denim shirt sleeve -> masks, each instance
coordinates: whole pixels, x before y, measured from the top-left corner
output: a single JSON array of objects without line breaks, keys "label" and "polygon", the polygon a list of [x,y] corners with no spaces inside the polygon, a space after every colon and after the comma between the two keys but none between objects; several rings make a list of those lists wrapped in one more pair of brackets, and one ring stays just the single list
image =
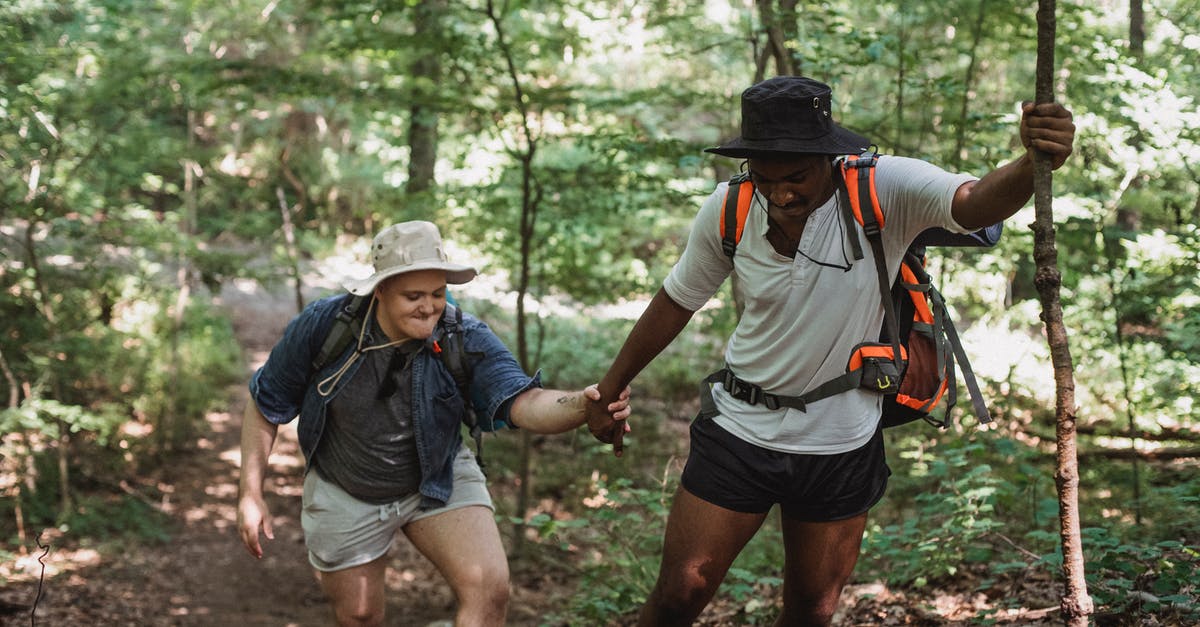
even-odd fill
[{"label": "denim shirt sleeve", "polygon": [[471,316],[464,314],[465,348],[469,356],[475,355],[470,392],[480,428],[485,431],[494,431],[503,428],[518,428],[510,421],[509,412],[513,399],[526,390],[542,387],[539,371],[531,377],[526,374],[510,351],[486,324]]},{"label": "denim shirt sleeve", "polygon": [[251,397],[269,422],[279,424],[290,422],[299,414],[309,383],[311,364],[331,326],[338,309],[339,301],[344,296],[335,296],[313,302],[289,322],[282,337],[273,347],[265,364],[254,373],[249,384]]}]

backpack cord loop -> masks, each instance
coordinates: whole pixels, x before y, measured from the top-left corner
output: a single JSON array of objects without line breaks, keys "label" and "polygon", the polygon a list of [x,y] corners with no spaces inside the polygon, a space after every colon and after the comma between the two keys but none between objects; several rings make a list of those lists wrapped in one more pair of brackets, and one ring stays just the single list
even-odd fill
[{"label": "backpack cord loop", "polygon": [[336,387],[338,383],[353,364],[364,354],[371,351],[379,350],[398,345],[408,340],[407,339],[395,340],[380,345],[364,347],[363,344],[366,334],[367,323],[374,308],[377,298],[373,295],[367,309],[366,316],[359,323],[357,342],[353,353],[340,368],[328,377],[319,382],[316,388],[319,395],[323,398],[329,396]]}]

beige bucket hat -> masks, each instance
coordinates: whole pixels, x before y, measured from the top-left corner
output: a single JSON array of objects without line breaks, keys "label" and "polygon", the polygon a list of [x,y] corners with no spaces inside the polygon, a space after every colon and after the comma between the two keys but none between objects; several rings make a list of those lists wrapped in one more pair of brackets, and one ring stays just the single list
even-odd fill
[{"label": "beige bucket hat", "polygon": [[376,272],[363,279],[345,281],[343,286],[354,295],[369,295],[380,282],[390,277],[409,272],[424,270],[445,270],[447,283],[454,284],[467,283],[477,275],[476,269],[470,266],[451,263],[446,255],[438,227],[432,223],[425,221],[410,221],[389,226],[381,231],[374,237],[371,250],[371,258]]}]

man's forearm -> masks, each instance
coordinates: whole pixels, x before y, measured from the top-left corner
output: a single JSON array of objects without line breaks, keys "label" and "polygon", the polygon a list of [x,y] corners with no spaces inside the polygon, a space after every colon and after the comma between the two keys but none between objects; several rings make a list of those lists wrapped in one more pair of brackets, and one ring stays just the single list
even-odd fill
[{"label": "man's forearm", "polygon": [[646,310],[637,321],[608,371],[598,385],[601,397],[605,401],[615,398],[619,391],[628,386],[637,375],[674,340],[695,313],[678,304],[661,288],[652,299]]},{"label": "man's forearm", "polygon": [[241,437],[241,468],[239,480],[239,495],[261,495],[270,453],[277,434],[277,425],[269,422],[258,409],[253,399],[248,399],[243,418]]},{"label": "man's forearm", "polygon": [[1026,153],[1016,160],[999,167],[973,183],[964,184],[955,194],[952,207],[953,217],[960,225],[968,229],[982,228],[1003,221],[1021,209],[1031,198],[1033,191],[1033,171],[1031,158]]}]

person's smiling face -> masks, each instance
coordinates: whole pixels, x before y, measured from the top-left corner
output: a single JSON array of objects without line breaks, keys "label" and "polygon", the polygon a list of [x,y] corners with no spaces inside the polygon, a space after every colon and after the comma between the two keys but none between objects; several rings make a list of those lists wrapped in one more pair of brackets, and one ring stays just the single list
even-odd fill
[{"label": "person's smiling face", "polygon": [[421,270],[401,274],[387,279],[377,286],[376,293],[378,299],[376,317],[382,329],[392,341],[412,339],[423,340],[431,336],[446,306],[446,273],[442,270]]},{"label": "person's smiling face", "polygon": [[827,155],[796,155],[791,157],[776,159],[752,158],[747,161],[751,181],[768,202],[770,216],[790,222],[802,222],[814,211],[828,200],[834,192],[831,157]]}]

